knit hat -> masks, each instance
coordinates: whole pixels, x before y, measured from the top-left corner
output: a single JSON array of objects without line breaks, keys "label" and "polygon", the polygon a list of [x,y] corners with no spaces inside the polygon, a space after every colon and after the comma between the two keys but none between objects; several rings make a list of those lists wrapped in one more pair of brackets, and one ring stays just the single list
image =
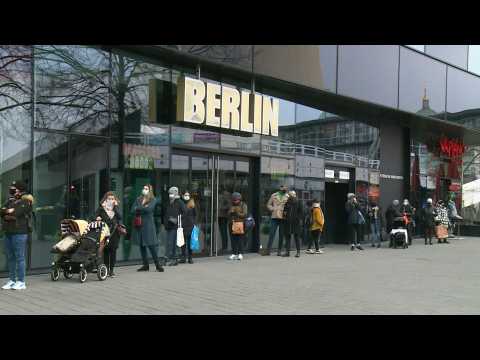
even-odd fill
[{"label": "knit hat", "polygon": [[237,192],[234,192],[232,195],[232,200],[241,200],[241,194]]},{"label": "knit hat", "polygon": [[178,196],[179,191],[177,187],[171,187],[168,191],[169,194],[175,194],[173,195]]},{"label": "knit hat", "polygon": [[354,193],[348,193],[347,195],[347,199],[350,199],[356,196],[355,195]]}]

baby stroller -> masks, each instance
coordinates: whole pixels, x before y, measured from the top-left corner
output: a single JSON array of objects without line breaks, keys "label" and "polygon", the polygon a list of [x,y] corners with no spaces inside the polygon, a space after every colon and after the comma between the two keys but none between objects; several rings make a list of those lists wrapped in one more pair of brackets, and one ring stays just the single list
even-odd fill
[{"label": "baby stroller", "polygon": [[57,260],[52,263],[51,277],[52,281],[58,281],[61,270],[66,279],[71,279],[74,274],[79,274],[79,279],[82,284],[86,281],[88,273],[96,272],[99,280],[104,281],[108,275],[108,271],[106,266],[103,262],[103,250],[108,243],[110,235],[110,231],[108,226],[105,222],[96,221],[89,223],[83,220],[76,220],[66,219],[61,222],[61,229],[62,239],[52,248],[51,253],[59,254]]},{"label": "baby stroller", "polygon": [[393,247],[395,250],[397,247],[401,247],[404,249],[408,248],[408,237],[407,224],[408,220],[405,215],[404,217],[397,217],[393,219],[393,227],[390,233],[390,247]]}]

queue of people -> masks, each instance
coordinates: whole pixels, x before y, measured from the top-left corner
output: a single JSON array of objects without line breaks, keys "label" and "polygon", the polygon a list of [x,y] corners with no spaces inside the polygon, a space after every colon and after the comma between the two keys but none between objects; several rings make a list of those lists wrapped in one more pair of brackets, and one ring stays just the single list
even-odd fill
[{"label": "queue of people", "polygon": [[[279,233],[277,256],[289,257],[292,237],[295,242],[296,258],[300,257],[302,230],[307,231],[307,254],[322,254],[324,245],[323,231],[326,220],[318,198],[308,202],[306,208],[299,200],[295,191],[288,191],[287,187],[283,185],[271,195],[266,205],[271,214],[267,249],[262,255],[270,255],[276,233]],[[25,289],[25,251],[28,238],[32,232],[33,212],[32,208],[34,200],[32,195],[28,194],[26,184],[21,181],[15,181],[10,187],[8,200],[0,210],[0,215],[5,236],[5,246],[8,264],[9,280],[1,289]],[[394,200],[384,213],[379,205],[372,201],[365,206],[361,205],[355,194],[349,192],[345,206],[346,217],[351,237],[350,248],[361,250],[365,227],[369,223],[371,247],[381,248],[383,228],[390,233],[397,223],[402,223],[407,231],[409,244],[411,244],[415,226],[416,210],[406,198],[400,206],[399,200]],[[197,217],[196,203],[187,190],[181,196],[178,188],[173,186],[168,191],[168,203],[164,211],[163,222],[166,232],[166,265],[193,264],[191,240]],[[146,184],[130,209],[133,218],[131,239],[139,245],[143,264],[137,271],[149,271],[148,251],[158,272],[165,272],[158,255],[159,243],[154,217],[155,208],[158,203],[152,185]],[[219,220],[222,236],[222,244],[225,249],[229,234],[232,250],[229,260],[243,260],[244,243],[249,230],[245,222],[249,217],[247,205],[240,193],[236,192],[222,198]],[[110,240],[102,255],[110,277],[115,277],[116,254],[121,236],[126,235],[126,230],[119,207],[120,201],[110,190],[102,198],[94,216],[94,220],[106,223],[111,231]],[[437,237],[439,243],[448,243],[449,211],[441,199],[436,204],[429,198],[420,212],[424,230],[425,245],[432,245],[432,236]],[[183,245],[178,244],[179,230],[182,234]],[[177,256],[177,246],[181,251],[180,260]]]}]

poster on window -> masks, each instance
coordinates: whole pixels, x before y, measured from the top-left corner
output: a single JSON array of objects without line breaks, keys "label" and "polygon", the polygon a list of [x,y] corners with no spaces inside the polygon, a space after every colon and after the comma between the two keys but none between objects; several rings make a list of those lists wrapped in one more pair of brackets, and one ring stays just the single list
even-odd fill
[{"label": "poster on window", "polygon": [[369,201],[374,202],[378,204],[379,203],[380,195],[380,186],[376,184],[370,184],[368,193]]}]

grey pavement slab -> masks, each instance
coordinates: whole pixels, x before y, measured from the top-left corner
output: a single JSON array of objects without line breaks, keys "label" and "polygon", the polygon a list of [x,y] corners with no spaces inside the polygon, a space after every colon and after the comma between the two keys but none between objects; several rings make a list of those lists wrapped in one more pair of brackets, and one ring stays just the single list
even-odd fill
[{"label": "grey pavement slab", "polygon": [[300,258],[283,258],[275,256],[263,257],[256,254],[246,254],[243,261],[230,261],[225,257],[197,259],[193,265],[187,264],[165,268],[165,273],[151,272],[137,273],[137,266],[118,267],[117,277],[100,282],[95,275],[90,273],[86,283],[81,284],[76,274],[73,279],[52,282],[48,274],[29,276],[27,280],[27,289],[23,291],[0,290],[0,314],[85,314],[89,315],[116,314],[146,315],[153,314],[396,314],[480,314],[480,238],[467,237],[451,240],[451,244],[437,244],[425,246],[422,239],[414,239],[414,245],[407,249],[370,248],[365,244],[365,251],[350,251],[348,246],[336,245],[327,245],[324,254],[310,255],[303,253]]}]

